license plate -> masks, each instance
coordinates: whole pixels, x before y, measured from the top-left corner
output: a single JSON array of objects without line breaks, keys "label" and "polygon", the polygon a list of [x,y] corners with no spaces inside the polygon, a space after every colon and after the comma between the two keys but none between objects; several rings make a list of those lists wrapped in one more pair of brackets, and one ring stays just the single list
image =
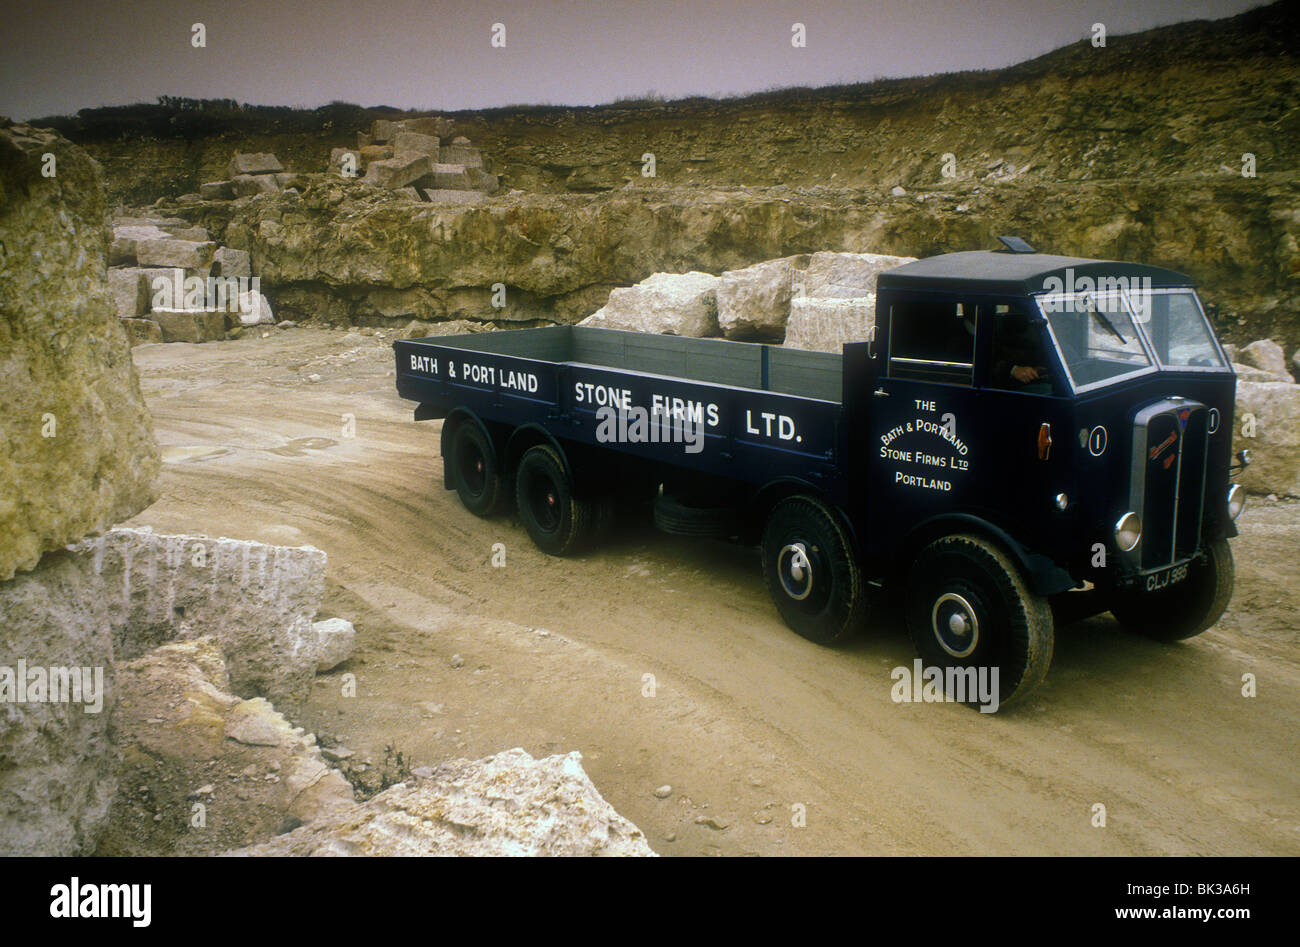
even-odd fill
[{"label": "license plate", "polygon": [[1178,583],[1182,581],[1187,577],[1189,569],[1188,564],[1184,563],[1160,571],[1147,576],[1145,580],[1145,587],[1148,592],[1153,592]]}]

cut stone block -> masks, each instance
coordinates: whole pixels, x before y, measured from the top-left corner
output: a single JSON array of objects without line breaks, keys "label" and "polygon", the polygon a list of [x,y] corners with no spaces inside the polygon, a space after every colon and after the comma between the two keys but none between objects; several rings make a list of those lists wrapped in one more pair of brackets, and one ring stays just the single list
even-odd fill
[{"label": "cut stone block", "polygon": [[229,180],[224,181],[208,182],[200,184],[199,195],[205,200],[230,200],[235,196]]},{"label": "cut stone block", "polygon": [[[719,334],[716,294],[719,277],[696,271],[683,274],[657,273],[632,286],[612,289],[605,306],[578,324],[583,325],[689,337],[711,337]],[[484,199],[481,192],[471,192]]]},{"label": "cut stone block", "polygon": [[263,174],[261,175],[239,175],[234,177],[231,182],[234,193],[238,197],[253,196],[259,194],[277,194],[280,189],[273,174]]},{"label": "cut stone block", "polygon": [[164,342],[183,342],[198,343],[222,340],[225,334],[226,312],[215,309],[155,309],[151,317],[157,322]]},{"label": "cut stone block", "polygon": [[410,152],[421,153],[429,155],[432,161],[437,161],[440,147],[440,140],[436,137],[411,131],[400,131],[394,137],[391,143],[394,153]]},{"label": "cut stone block", "polygon": [[439,189],[458,190],[472,190],[472,179],[462,164],[435,163],[431,165],[431,186]]},{"label": "cut stone block", "polygon": [[386,145],[375,144],[364,147],[360,149],[360,166],[363,170],[373,161],[391,159],[396,154],[390,146]]},{"label": "cut stone block", "polygon": [[797,296],[791,299],[784,340],[784,347],[834,353],[841,353],[843,343],[868,340],[871,336],[875,323],[875,294],[865,294],[857,297],[817,297]]},{"label": "cut stone block", "polygon": [[180,308],[185,294],[184,280],[191,276],[205,276],[197,271],[188,271],[182,268],[141,267],[136,269],[141,275],[149,308]]},{"label": "cut stone block", "polygon": [[400,123],[388,120],[380,120],[378,119],[373,122],[370,137],[374,143],[384,143],[389,142],[399,129]]},{"label": "cut stone block", "polygon": [[135,253],[135,239],[114,236],[110,244],[108,255],[108,266],[132,265],[136,262]]},{"label": "cut stone block", "polygon": [[131,346],[150,343],[159,343],[163,341],[161,330],[157,323],[149,318],[129,318],[120,320],[122,325],[126,330]]},{"label": "cut stone block", "polygon": [[250,255],[247,251],[225,247],[221,247],[215,251],[214,257],[215,267],[215,275],[241,277],[251,277],[251,260]]},{"label": "cut stone block", "polygon": [[490,194],[496,193],[499,189],[500,183],[500,179],[499,175],[480,170],[476,170],[471,173],[471,179],[475,189]]},{"label": "cut stone block", "polygon": [[440,162],[463,165],[467,169],[483,170],[483,165],[480,149],[466,145],[454,144],[440,148]]},{"label": "cut stone block", "polygon": [[116,224],[113,229],[113,241],[110,246],[109,259],[109,266],[124,265],[136,264],[136,244],[143,239],[165,239],[169,237],[169,233],[153,223]]},{"label": "cut stone block", "polygon": [[486,196],[483,192],[468,190],[424,189],[424,193],[429,202],[445,204],[466,205],[478,204],[486,200]]},{"label": "cut stone block", "polygon": [[779,342],[783,339],[798,265],[807,264],[807,257],[788,257],[763,262],[745,268],[723,272],[717,290],[718,319],[720,328],[728,339]]},{"label": "cut stone block", "polygon": [[399,188],[411,184],[431,171],[431,163],[427,154],[403,153],[389,159],[371,162],[366,171],[365,179],[368,183],[391,188]]},{"label": "cut stone block", "polygon": [[116,311],[119,318],[133,318],[143,315],[148,309],[148,298],[141,271],[135,268],[109,268],[107,272],[109,288],[115,303]]},{"label": "cut stone block", "polygon": [[169,228],[168,233],[173,239],[187,240],[197,242],[205,242],[211,240],[211,237],[207,230],[201,227],[193,226],[180,228]]},{"label": "cut stone block", "polygon": [[205,274],[209,271],[217,244],[210,241],[194,241],[171,238],[136,241],[136,257],[140,266],[178,267],[200,271]]},{"label": "cut stone block", "polygon": [[228,166],[228,174],[231,179],[243,175],[253,175],[273,173],[283,171],[283,167],[274,154],[266,153],[236,153],[232,158]]}]

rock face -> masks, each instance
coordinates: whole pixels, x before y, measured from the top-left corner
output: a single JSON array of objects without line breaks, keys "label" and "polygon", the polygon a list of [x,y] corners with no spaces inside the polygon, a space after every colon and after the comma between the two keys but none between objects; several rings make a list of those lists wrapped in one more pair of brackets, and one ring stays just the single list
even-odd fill
[{"label": "rock face", "polygon": [[[113,644],[104,598],[85,594],[81,565],[73,555],[59,551],[46,556],[37,569],[0,583],[0,856],[61,856],[90,854],[104,826],[116,788],[117,753],[110,736],[117,691],[114,685]],[[88,674],[80,672],[81,701],[51,701],[48,687],[37,697],[30,677],[33,672],[54,677],[49,668],[89,669],[90,689],[84,689]],[[92,695],[98,692],[100,706],[96,709]],[[21,696],[17,691],[19,675],[23,678]]]},{"label": "rock face", "polygon": [[[109,236],[100,169],[86,154],[54,133],[0,121],[0,239],[6,255],[0,271],[0,440],[0,582],[36,564],[41,555],[133,515],[152,502],[159,465],[158,450],[105,273]],[[41,170],[48,167],[51,155],[55,177],[45,177]]]},{"label": "rock face", "polygon": [[117,659],[132,659],[169,640],[209,635],[218,640],[228,666],[233,691],[242,698],[265,697],[290,713],[307,698],[317,665],[312,624],[323,593],[326,564],[325,553],[311,547],[284,547],[244,541],[193,536],[155,534],[149,529],[119,528],[73,546],[85,596],[101,599],[112,631]]},{"label": "rock face", "polygon": [[580,323],[585,326],[631,330],[659,334],[700,337],[715,336],[719,331],[716,296],[719,278],[703,272],[690,272],[683,274],[657,273],[633,286],[612,290],[606,305]]},{"label": "rock face", "polygon": [[273,835],[285,824],[305,824],[353,806],[353,789],[340,773],[326,764],[312,735],[292,725],[263,698],[244,700],[231,694],[226,666],[217,640],[206,636],[165,645],[117,667],[120,701],[115,723],[122,754],[121,790],[113,804],[109,825],[96,853],[108,856],[214,854]]},{"label": "rock face", "polygon": [[393,786],[368,801],[326,816],[281,837],[230,853],[245,856],[284,855],[444,855],[521,856],[654,855],[639,829],[612,809],[595,788],[582,768],[578,752],[536,760],[518,747],[481,761],[456,760],[437,766],[427,778]]},{"label": "rock face", "polygon": [[808,256],[765,261],[746,268],[724,272],[721,276],[717,288],[718,322],[723,334],[730,339],[753,341],[781,342],[790,311],[790,302],[797,274],[808,261]]},{"label": "rock face", "polygon": [[1259,382],[1239,380],[1237,387],[1233,452],[1246,448],[1251,451],[1252,463],[1236,478],[1246,489],[1254,493],[1300,496],[1300,384],[1273,381]]}]

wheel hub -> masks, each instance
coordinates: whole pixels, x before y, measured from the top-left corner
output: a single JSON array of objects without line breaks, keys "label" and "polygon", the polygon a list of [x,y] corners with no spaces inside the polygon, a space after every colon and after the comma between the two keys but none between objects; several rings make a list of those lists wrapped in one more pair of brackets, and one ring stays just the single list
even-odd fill
[{"label": "wheel hub", "polygon": [[980,627],[976,609],[968,599],[955,592],[947,592],[938,597],[933,607],[931,617],[932,631],[941,648],[954,658],[967,658],[975,649],[979,640]]},{"label": "wheel hub", "polygon": [[783,590],[787,596],[796,601],[802,601],[812,593],[814,577],[812,565],[803,542],[796,542],[784,546],[778,556],[777,570]]}]

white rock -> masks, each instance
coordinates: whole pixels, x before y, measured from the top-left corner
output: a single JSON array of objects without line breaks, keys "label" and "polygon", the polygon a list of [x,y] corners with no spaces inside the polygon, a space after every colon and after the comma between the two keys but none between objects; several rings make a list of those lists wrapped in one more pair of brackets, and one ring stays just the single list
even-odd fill
[{"label": "white rock", "polygon": [[1245,365],[1253,367],[1277,376],[1283,380],[1291,380],[1283,347],[1270,339],[1261,339],[1246,345],[1238,351],[1236,360]]},{"label": "white rock", "polygon": [[312,629],[315,640],[317,674],[330,671],[350,658],[355,648],[356,632],[351,622],[341,618],[333,618],[313,623]]},{"label": "white rock", "polygon": [[250,291],[245,297],[241,297],[238,313],[241,325],[249,326],[275,323],[275,318],[266,297],[260,292]]},{"label": "white rock", "polygon": [[605,306],[578,325],[630,330],[651,333],[698,337],[717,336],[719,332],[716,295],[719,277],[693,271],[683,274],[658,273],[631,287],[613,289]]},{"label": "white rock", "polygon": [[790,316],[787,322],[784,346],[791,348],[838,353],[845,342],[867,340],[875,323],[875,296],[874,294],[851,298],[797,297],[791,300]]},{"label": "white rock", "polygon": [[83,596],[104,601],[117,660],[131,659],[167,640],[210,634],[218,641],[229,669],[232,690],[241,697],[266,697],[290,712],[308,698],[316,666],[311,625],[323,595],[326,554],[310,546],[290,547],[202,536],[156,534],[142,528],[117,528],[69,547],[80,570]]},{"label": "white rock", "polygon": [[409,856],[426,855],[527,856],[654,856],[642,833],[605,801],[582,768],[580,754],[558,755],[536,760],[519,747],[479,761],[454,760],[432,768],[427,777],[393,786],[366,802],[326,813],[312,823],[266,842],[228,853],[237,856],[290,855]]},{"label": "white rock", "polygon": [[198,271],[205,274],[209,271],[216,248],[215,242],[207,241],[194,241],[169,238],[157,238],[136,240],[136,259],[141,267],[175,267]]},{"label": "white rock", "polygon": [[1291,382],[1290,376],[1281,376],[1272,372],[1248,365],[1234,362],[1232,366],[1238,377],[1238,381],[1265,382]]},{"label": "white rock", "polygon": [[876,254],[821,251],[811,255],[806,275],[802,293],[796,292],[796,296],[847,298],[857,298],[875,294],[876,288],[876,277],[882,272],[915,260],[915,258]]},{"label": "white rock", "polygon": [[[1236,400],[1233,449],[1234,453],[1244,448],[1251,451],[1251,464],[1238,474],[1237,481],[1253,493],[1300,496],[1300,385],[1294,383],[1242,381],[1238,379]],[[1255,437],[1245,437],[1242,433],[1252,419]]]},{"label": "white rock", "polygon": [[741,269],[724,272],[719,279],[716,291],[718,322],[723,334],[730,339],[779,342],[783,337],[794,285],[799,282],[797,266],[807,261],[807,257],[788,257],[764,262]]},{"label": "white rock", "polygon": [[109,290],[113,298],[118,318],[137,318],[149,310],[149,298],[140,269],[131,267],[114,267],[107,270]]}]

